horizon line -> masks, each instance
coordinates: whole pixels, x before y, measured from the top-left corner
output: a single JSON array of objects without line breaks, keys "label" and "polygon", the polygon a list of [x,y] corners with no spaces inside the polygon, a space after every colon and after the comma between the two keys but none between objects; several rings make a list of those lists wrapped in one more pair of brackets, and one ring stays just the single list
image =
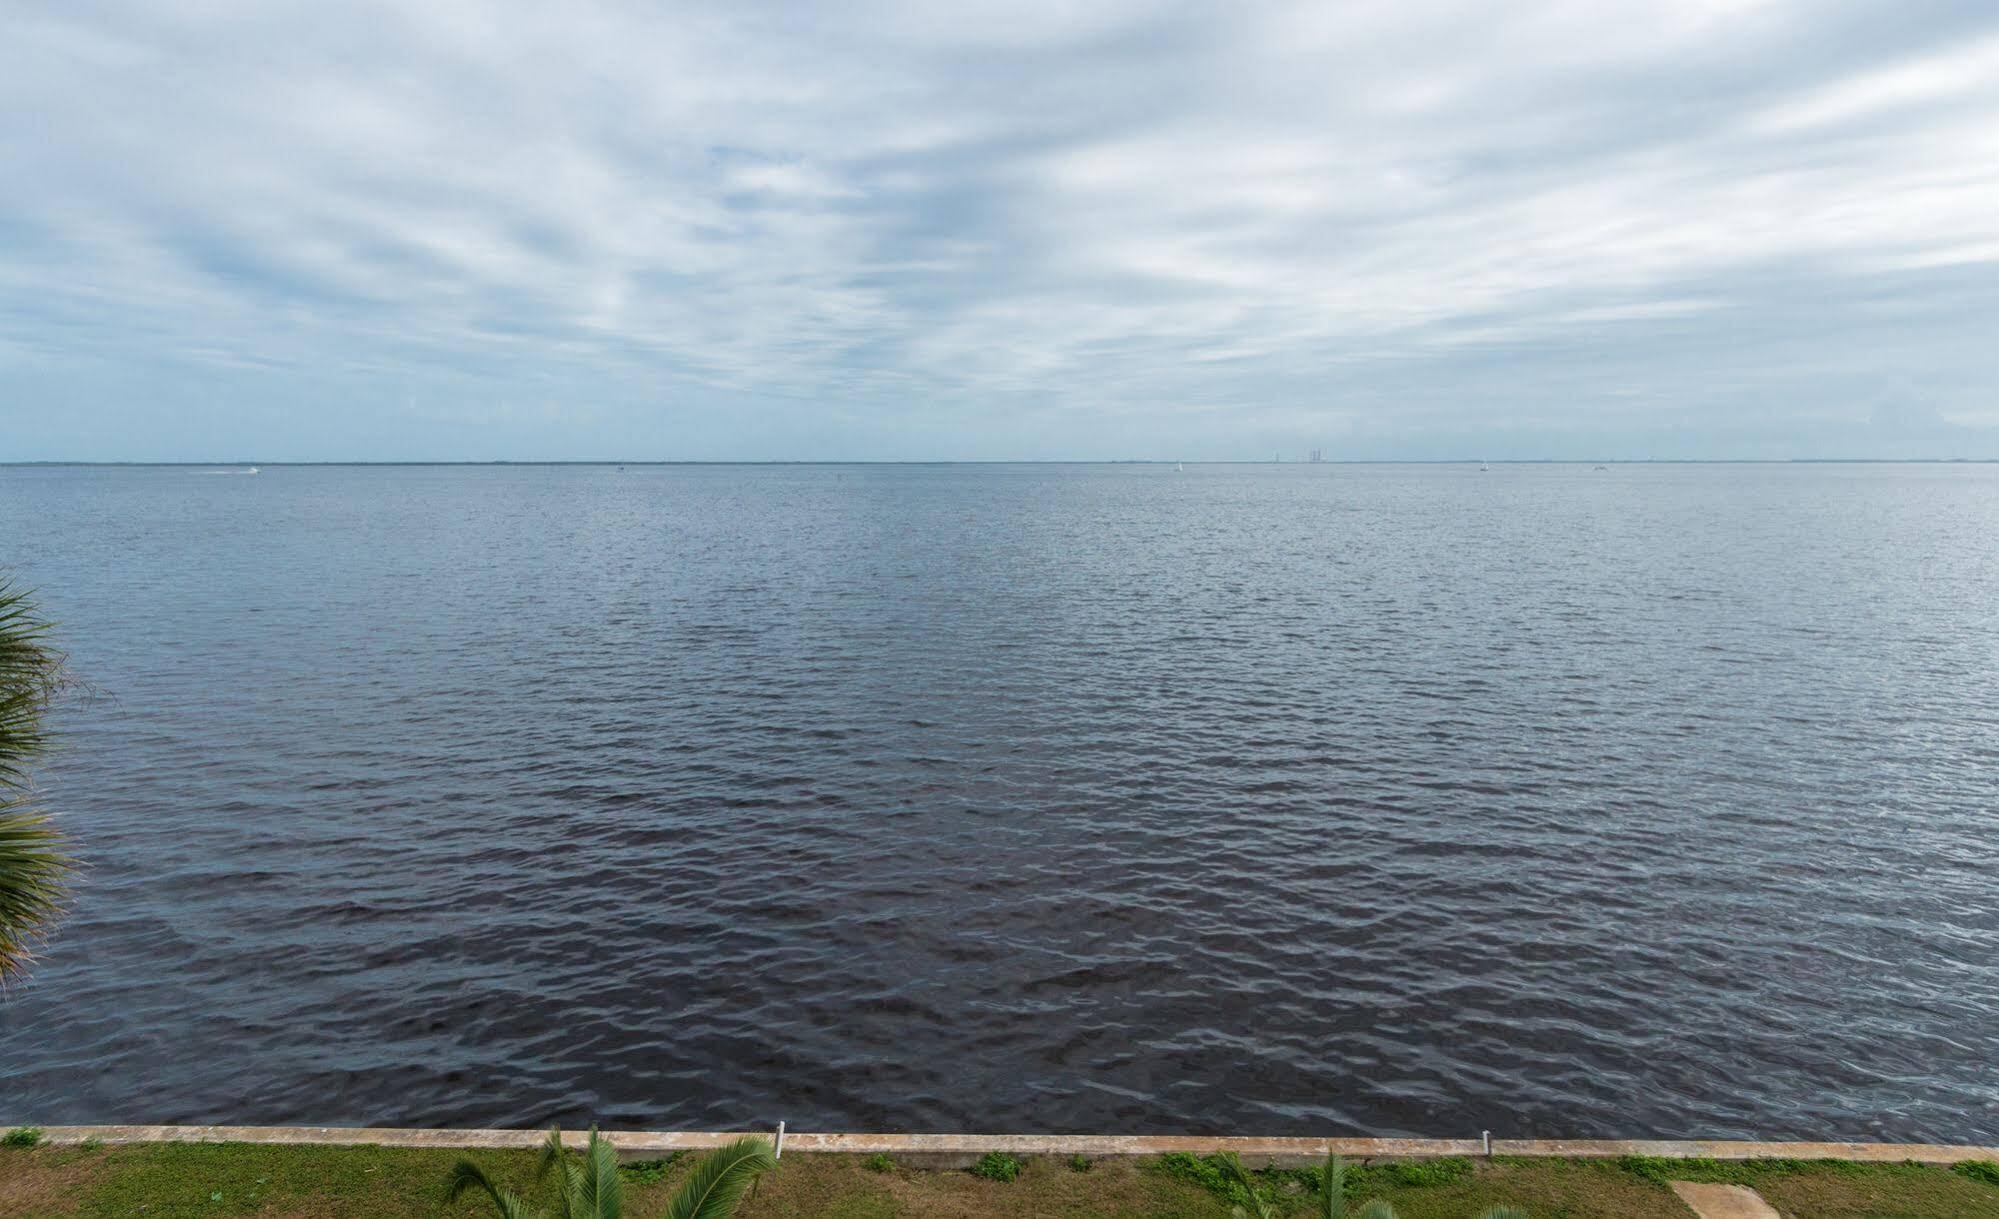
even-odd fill
[{"label": "horizon line", "polygon": [[1474,465],[1865,464],[1999,464],[1999,456],[1954,457],[1776,457],[1576,458],[1542,457],[1508,458],[1459,457],[1445,458],[1351,458],[1314,460],[1141,458],[924,458],[790,459],[772,458],[706,459],[615,458],[429,459],[271,459],[267,458],[189,459],[50,459],[0,460],[0,468],[67,467],[288,467],[349,466],[422,467],[475,466],[788,466],[1093,465]]}]

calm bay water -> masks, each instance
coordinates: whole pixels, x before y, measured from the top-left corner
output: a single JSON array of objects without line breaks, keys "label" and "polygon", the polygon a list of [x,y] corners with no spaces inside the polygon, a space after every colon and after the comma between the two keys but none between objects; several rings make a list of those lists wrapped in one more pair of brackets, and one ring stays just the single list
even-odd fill
[{"label": "calm bay water", "polygon": [[1999,1139],[1999,466],[1210,466],[266,468],[255,477],[173,468],[0,468],[0,560],[40,592],[94,696],[62,714],[67,746],[43,786],[90,865],[67,923],[30,980],[0,1000],[0,1122],[175,1121],[728,1127],[788,1120],[794,1128]]}]

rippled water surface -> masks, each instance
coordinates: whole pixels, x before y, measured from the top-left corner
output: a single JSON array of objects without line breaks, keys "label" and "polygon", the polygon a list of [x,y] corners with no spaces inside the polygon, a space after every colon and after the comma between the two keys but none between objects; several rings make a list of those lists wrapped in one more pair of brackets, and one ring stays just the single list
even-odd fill
[{"label": "rippled water surface", "polygon": [[593,1117],[618,1126],[1399,1133],[1999,1139],[1999,467],[1985,466],[1336,466],[612,467],[0,469],[0,561],[39,589],[94,697],[62,714],[67,747],[42,784],[91,867],[34,977],[0,1000],[0,1119],[521,1125]]}]

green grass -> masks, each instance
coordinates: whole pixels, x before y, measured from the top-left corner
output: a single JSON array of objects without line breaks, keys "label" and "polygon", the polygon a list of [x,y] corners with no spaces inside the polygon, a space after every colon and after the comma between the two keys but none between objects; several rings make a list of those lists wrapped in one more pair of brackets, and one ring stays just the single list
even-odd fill
[{"label": "green grass", "polygon": [[888,1155],[884,1153],[869,1154],[863,1162],[863,1166],[868,1170],[877,1173],[892,1173],[896,1166],[894,1160]]},{"label": "green grass", "polygon": [[[43,1145],[0,1147],[0,1216],[12,1219],[465,1219],[490,1214],[472,1197],[444,1207],[441,1186],[460,1150],[227,1144],[160,1144],[87,1148]],[[1563,1160],[1500,1158],[1350,1164],[1350,1202],[1383,1197],[1406,1219],[1464,1219],[1498,1203],[1523,1207],[1533,1219],[1690,1219],[1665,1179],[1717,1180],[1752,1186],[1790,1219],[1994,1219],[1999,1210],[1999,1170],[1983,1165],[1856,1164],[1836,1161]],[[1080,1172],[1069,1157],[988,1156],[984,1174],[895,1163],[884,1173],[867,1157],[792,1153],[742,1208],[739,1219],[917,1219],[1028,1215],[1090,1219],[1227,1219],[1229,1201],[1209,1157],[1100,1158]],[[698,1156],[672,1156],[623,1164],[628,1219],[658,1219],[673,1189]],[[1251,1177],[1275,1214],[1305,1219],[1317,1205],[1320,1171],[1310,1167],[1257,1170]],[[546,1202],[548,1187],[534,1187],[532,1152],[495,1151],[470,1154],[504,1183]]]},{"label": "green grass", "polygon": [[1961,1216],[1999,1216],[1999,1184],[1973,1178],[1971,1174],[1940,1166],[1916,1164],[1844,1164],[1837,1171],[1822,1161],[1766,1174],[1748,1183],[1783,1214],[1816,1219],[1957,1219]]},{"label": "green grass", "polygon": [[[1350,1166],[1347,1175],[1347,1194],[1351,1197],[1364,1197],[1399,1189],[1422,1189],[1455,1184],[1468,1178],[1473,1172],[1473,1161],[1460,1157],[1443,1157],[1438,1159],[1390,1162],[1382,1164]],[[1312,1183],[1315,1190],[1320,1186],[1319,1170],[1314,1169]]]},{"label": "green grass", "polygon": [[1730,1160],[1628,1156],[1617,1160],[1619,1168],[1662,1185],[1670,1180],[1752,1186],[1760,1179],[1808,1171],[1863,1174],[1879,1166],[1871,1164],[1837,1160],[1804,1160],[1792,1159]]},{"label": "green grass", "polygon": [[[0,1213],[11,1216],[79,1216],[92,1219],[141,1215],[148,1219],[207,1219],[264,1213],[367,1214],[372,1219],[417,1219],[421,1216],[478,1214],[470,1203],[446,1210],[441,1205],[444,1176],[461,1152],[356,1147],[338,1148],[186,1143],[110,1148],[97,1150],[46,1148],[26,1154],[32,1165],[25,1175],[0,1169]],[[531,1158],[494,1153],[475,1157],[523,1185],[531,1172]],[[37,1168],[44,1188],[34,1188]]]},{"label": "green grass", "polygon": [[[1401,1190],[1413,1190],[1458,1183],[1473,1173],[1472,1161],[1458,1156],[1427,1160],[1397,1161],[1375,1164],[1350,1163],[1347,1167],[1345,1197],[1355,1203]],[[1197,1185],[1230,1204],[1247,1204],[1240,1187],[1225,1174],[1221,1155],[1196,1156],[1190,1153],[1169,1153],[1158,1158],[1158,1168],[1167,1175]],[[1322,1165],[1299,1168],[1267,1167],[1249,1172],[1260,1198],[1276,1204],[1300,1195],[1318,1196],[1323,1190],[1324,1172]]]},{"label": "green grass", "polygon": [[9,1130],[4,1136],[0,1136],[0,1147],[15,1148],[33,1148],[41,1142],[43,1135],[42,1128],[31,1126],[23,1126]]}]

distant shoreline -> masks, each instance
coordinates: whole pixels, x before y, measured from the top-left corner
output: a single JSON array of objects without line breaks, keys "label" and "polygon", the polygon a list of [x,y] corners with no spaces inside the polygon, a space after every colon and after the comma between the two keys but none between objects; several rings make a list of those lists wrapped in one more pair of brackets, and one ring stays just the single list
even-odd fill
[{"label": "distant shoreline", "polygon": [[495,467],[868,466],[977,466],[1116,465],[1283,466],[1526,465],[1635,466],[1668,465],[1970,465],[1999,464],[1999,457],[1897,458],[1695,458],[1642,459],[1480,458],[1436,459],[1334,459],[1321,462],[1212,459],[886,459],[820,460],[742,459],[419,460],[282,460],[261,458],[156,461],[53,460],[0,461],[0,468],[204,468],[244,466],[302,468],[327,467]]}]

